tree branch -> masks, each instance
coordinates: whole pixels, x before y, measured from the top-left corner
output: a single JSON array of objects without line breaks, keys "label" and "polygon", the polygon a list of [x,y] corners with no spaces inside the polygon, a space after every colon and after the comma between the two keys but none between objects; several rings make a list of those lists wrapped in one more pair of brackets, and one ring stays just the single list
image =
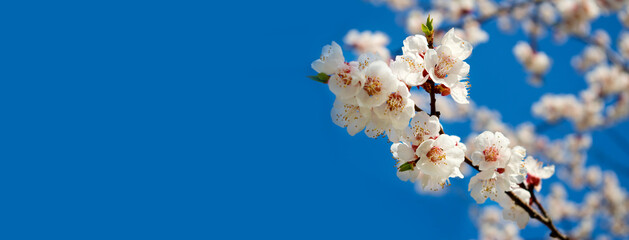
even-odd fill
[{"label": "tree branch", "polygon": [[599,47],[603,49],[608,60],[614,64],[619,65],[625,72],[629,73],[629,67],[627,64],[620,55],[610,48],[611,47],[601,45],[596,42],[591,36],[579,35],[574,34],[573,37],[578,40],[588,45],[598,46]]},{"label": "tree branch", "polygon": [[[556,238],[564,240],[570,239],[566,235],[562,234],[555,226],[552,221],[551,218],[547,217],[546,213],[543,207],[539,202],[532,191],[529,189],[525,188],[531,193],[531,197],[538,206],[543,215],[540,214],[532,208],[529,204],[525,203],[512,192],[510,191],[505,192],[515,203],[517,205],[522,208],[528,213],[530,217],[536,219],[546,226],[551,232],[550,236]],[[480,172],[480,170],[477,166],[473,165],[472,161],[466,156],[464,162],[476,170]]]}]

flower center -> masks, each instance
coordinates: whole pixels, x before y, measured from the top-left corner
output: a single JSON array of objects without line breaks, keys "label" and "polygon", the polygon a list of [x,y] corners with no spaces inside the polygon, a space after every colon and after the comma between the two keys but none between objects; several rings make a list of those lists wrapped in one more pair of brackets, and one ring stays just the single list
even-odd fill
[{"label": "flower center", "polygon": [[388,99],[386,103],[387,103],[387,107],[390,112],[398,111],[399,110],[403,107],[402,105],[403,100],[401,95],[397,92],[395,92],[390,94]]},{"label": "flower center", "polygon": [[438,63],[435,67],[434,72],[437,77],[441,78],[445,78],[456,62],[456,59],[455,59],[450,56],[439,55],[438,58]]},{"label": "flower center", "polygon": [[430,160],[431,162],[435,163],[445,159],[446,156],[444,152],[441,148],[435,146],[431,148],[426,155]]},{"label": "flower center", "polygon": [[363,85],[363,90],[365,90],[370,97],[380,92],[382,83],[380,81],[378,77],[370,76],[368,76],[366,81],[364,87]]},{"label": "flower center", "polygon": [[337,73],[337,75],[339,79],[339,86],[344,87],[350,86],[352,83],[352,79],[353,81],[351,74],[350,74],[347,72],[339,72],[341,73]]},{"label": "flower center", "polygon": [[404,57],[402,57],[402,59],[408,66],[410,70],[410,72],[416,73],[423,69],[422,64],[418,64],[417,62],[410,58]]},{"label": "flower center", "polygon": [[[416,140],[420,141],[420,142],[424,140],[424,136],[426,136],[430,134],[430,132],[425,129],[421,127],[415,126],[414,129],[414,135],[416,139]],[[426,123],[423,124],[426,125]]]},{"label": "flower center", "polygon": [[485,161],[489,162],[493,162],[497,161],[499,156],[499,152],[497,148],[492,146],[493,147],[489,147],[484,150],[483,153],[485,157]]}]

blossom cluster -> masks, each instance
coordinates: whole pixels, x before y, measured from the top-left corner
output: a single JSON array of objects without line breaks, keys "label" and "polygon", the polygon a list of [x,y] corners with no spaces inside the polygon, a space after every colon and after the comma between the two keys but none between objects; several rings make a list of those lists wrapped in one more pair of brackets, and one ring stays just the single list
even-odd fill
[{"label": "blossom cluster", "polygon": [[464,104],[469,103],[466,78],[469,72],[469,65],[463,61],[471,54],[472,46],[454,34],[452,29],[442,40],[442,44],[434,49],[429,49],[426,37],[421,35],[410,36],[404,40],[403,54],[391,59],[387,59],[378,54],[378,48],[372,48],[373,52],[367,52],[360,55],[357,61],[345,61],[341,47],[335,42],[324,47],[320,58],[312,63],[312,68],[319,73],[329,76],[328,85],[331,91],[337,96],[332,113],[333,120],[338,126],[346,127],[349,134],[354,135],[364,129],[365,133],[370,137],[375,138],[386,134],[391,141],[399,141],[406,137],[411,119],[415,116],[415,102],[411,96],[410,89],[414,87],[424,87],[429,77],[435,84],[435,88],[440,90],[441,95],[450,95],[456,102]]},{"label": "blossom cluster", "polygon": [[426,90],[434,99],[436,94],[444,96],[452,96],[452,100],[458,104],[466,105],[470,103],[466,81],[470,68],[464,60],[471,54],[472,44],[461,39],[452,28],[442,37],[439,46],[432,47],[433,36],[413,35],[403,41],[402,54],[390,60],[384,57],[373,42],[373,34],[352,32],[346,36],[346,43],[361,53],[356,61],[346,61],[340,46],[334,42],[323,47],[321,57],[312,63],[312,68],[319,73],[318,78],[327,82],[330,90],[336,97],[331,114],[334,123],[345,128],[352,136],[364,130],[366,135],[373,138],[386,135],[392,143],[391,152],[396,161],[397,175],[401,180],[420,183],[422,189],[437,191],[450,184],[450,178],[465,178],[460,168],[466,160],[480,172],[471,178],[469,188],[472,197],[480,204],[488,198],[499,203],[503,208],[503,218],[515,221],[521,229],[529,222],[529,214],[505,192],[511,193],[523,202],[529,203],[532,189],[541,189],[541,181],[554,174],[554,167],[544,167],[532,157],[527,158],[525,147],[511,145],[509,139],[499,132],[484,132],[475,138],[469,160],[465,155],[470,151],[458,136],[445,134],[435,109],[436,99],[431,100],[433,111],[431,115],[417,107],[425,99],[410,91],[413,87]]},{"label": "blossom cluster", "polygon": [[[346,61],[339,45],[334,42],[324,48],[321,58],[312,64],[322,82],[327,82],[336,99],[332,111],[332,120],[353,135],[364,130],[366,135],[373,138],[386,135],[392,143],[391,152],[396,161],[397,175],[401,180],[415,182],[419,189],[439,190],[450,184],[450,178],[461,178],[470,174],[471,167],[480,172],[470,178],[468,189],[476,203],[482,203],[489,199],[501,206],[503,218],[516,223],[506,223],[496,220],[497,209],[484,210],[479,226],[481,239],[519,239],[517,227],[525,227],[530,216],[516,199],[531,207],[544,181],[557,173],[557,177],[573,190],[587,190],[583,203],[569,201],[564,185],[554,183],[547,196],[538,196],[548,207],[548,218],[557,221],[567,220],[577,224],[567,232],[571,239],[590,238],[597,227],[602,226],[615,236],[629,236],[629,201],[615,174],[587,161],[588,153],[592,147],[591,132],[612,127],[629,116],[629,32],[620,32],[615,46],[606,30],[592,29],[592,22],[601,16],[616,14],[621,24],[629,28],[629,2],[609,0],[559,0],[543,1],[519,0],[498,2],[491,0],[434,0],[429,3],[413,0],[370,0],[376,4],[385,3],[401,17],[408,33],[414,34],[404,40],[402,49],[394,54],[388,50],[389,38],[384,32],[350,30],[342,41],[359,57],[356,61]],[[515,58],[529,75],[529,83],[540,88],[547,80],[553,61],[539,46],[538,41],[550,33],[558,45],[571,38],[585,43],[584,51],[573,57],[571,64],[586,80],[587,88],[576,94],[547,93],[531,106],[531,112],[543,122],[524,121],[513,128],[502,121],[499,112],[475,104],[469,98],[468,65],[465,61],[470,54],[473,46],[487,42],[490,36],[481,27],[494,18],[500,30],[508,33],[521,28],[527,36],[526,41],[518,41],[513,48]],[[463,142],[459,136],[444,134],[442,122],[470,120],[472,132]],[[572,123],[575,131],[552,140],[543,133],[564,120]],[[431,34],[426,34],[425,19],[433,16]],[[617,156],[603,156],[604,161],[615,161]],[[552,237],[566,238],[554,230]],[[432,48],[433,41],[442,43]],[[598,235],[603,240],[608,235]]]}]

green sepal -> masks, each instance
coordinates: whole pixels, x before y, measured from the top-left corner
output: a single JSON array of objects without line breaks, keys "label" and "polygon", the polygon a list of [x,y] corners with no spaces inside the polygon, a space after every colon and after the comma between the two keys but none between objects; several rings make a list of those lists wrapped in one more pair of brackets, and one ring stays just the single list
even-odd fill
[{"label": "green sepal", "polygon": [[415,164],[415,162],[414,161],[411,161],[407,162],[399,166],[398,169],[400,172],[409,171],[407,170],[412,170],[414,168]]},{"label": "green sepal", "polygon": [[308,76],[308,78],[322,83],[327,84],[330,77],[330,76],[324,73],[319,73],[319,74],[312,76]]}]

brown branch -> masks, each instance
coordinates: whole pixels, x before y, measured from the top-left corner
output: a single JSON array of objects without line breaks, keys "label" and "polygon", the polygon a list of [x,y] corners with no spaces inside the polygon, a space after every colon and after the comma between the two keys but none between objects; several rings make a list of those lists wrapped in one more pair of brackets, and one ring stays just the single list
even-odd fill
[{"label": "brown branch", "polygon": [[436,111],[436,105],[435,82],[430,79],[426,81],[429,83],[430,87],[430,102],[431,112],[431,116],[437,116],[438,119],[440,117],[440,113]]},{"label": "brown branch", "polygon": [[525,203],[512,192],[506,192],[506,193],[516,204],[517,205],[523,208],[528,213],[531,218],[534,218],[541,222],[551,230],[550,236],[556,238],[564,240],[570,239],[565,235],[564,235],[556,228],[552,222],[551,218],[545,217],[541,215],[538,213],[527,204]]},{"label": "brown branch", "polygon": [[[532,198],[533,203],[535,203],[542,214],[545,217],[550,221],[550,218],[545,210],[543,206],[538,200],[535,194],[533,185],[529,185],[527,189],[531,195],[531,200]],[[522,185],[524,185],[523,183]]]},{"label": "brown branch", "polygon": [[[517,205],[522,208],[528,213],[530,217],[536,219],[546,226],[551,232],[550,236],[556,238],[564,240],[570,239],[566,235],[562,234],[555,226],[552,221],[547,215],[543,207],[539,202],[535,196],[531,189],[524,188],[531,192],[531,197],[538,206],[543,215],[540,214],[532,208],[529,204],[525,203],[512,192],[510,191],[505,192],[515,203]],[[466,156],[464,162],[476,170],[480,172],[480,170],[477,166],[473,165],[472,161]]]}]

